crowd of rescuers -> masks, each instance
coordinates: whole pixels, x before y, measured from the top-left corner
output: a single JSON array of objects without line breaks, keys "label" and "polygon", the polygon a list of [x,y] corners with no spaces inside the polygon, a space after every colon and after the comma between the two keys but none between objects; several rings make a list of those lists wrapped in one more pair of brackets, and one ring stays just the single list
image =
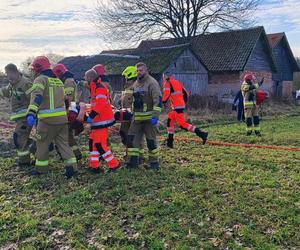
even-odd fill
[{"label": "crowd of rescuers", "polygon": [[[206,144],[208,133],[187,122],[184,113],[189,96],[189,92],[180,81],[176,80],[170,72],[166,72],[163,77],[163,87],[162,92],[159,84],[149,73],[147,65],[141,62],[137,64],[126,67],[122,73],[125,82],[120,100],[120,107],[116,108],[112,105],[112,89],[109,82],[104,65],[99,64],[85,72],[85,86],[81,89],[82,93],[78,98],[77,86],[72,73],[62,64],[51,66],[49,59],[45,56],[38,56],[32,61],[30,68],[34,75],[33,82],[23,75],[14,64],[8,64],[5,68],[5,73],[9,81],[8,85],[0,89],[0,98],[9,98],[11,105],[11,114],[10,119],[16,123],[13,139],[17,152],[17,165],[26,167],[34,166],[32,175],[41,175],[50,171],[49,152],[55,148],[65,167],[65,177],[70,178],[78,173],[78,164],[82,159],[82,153],[75,139],[79,134],[83,132],[85,127],[89,127],[89,164],[87,168],[93,173],[116,172],[123,166],[127,169],[137,169],[141,165],[150,170],[160,170],[160,150],[157,138],[157,127],[163,106],[170,107],[168,112],[166,145],[169,149],[174,147],[174,137],[176,124],[182,129],[198,136],[202,144]],[[251,135],[253,129],[256,135],[260,136],[259,121],[256,104],[255,92],[263,82],[256,83],[254,75],[247,74],[241,87],[242,95],[244,100],[247,135]],[[121,164],[109,146],[109,128],[116,123],[121,123],[119,133],[126,152],[125,162]],[[148,163],[145,162],[144,150],[147,146],[148,152]],[[30,137],[33,126],[37,129],[34,138]],[[103,161],[107,164],[108,170],[100,166]]]}]

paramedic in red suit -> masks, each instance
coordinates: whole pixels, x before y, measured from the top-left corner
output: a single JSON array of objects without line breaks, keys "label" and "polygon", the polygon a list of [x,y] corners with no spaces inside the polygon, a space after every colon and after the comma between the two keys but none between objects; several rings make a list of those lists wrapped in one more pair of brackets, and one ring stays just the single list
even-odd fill
[{"label": "paramedic in red suit", "polygon": [[116,171],[120,166],[119,162],[114,156],[112,152],[109,148],[107,144],[108,135],[109,131],[109,127],[114,125],[115,121],[113,111],[111,106],[109,102],[109,94],[108,90],[99,77],[95,70],[91,69],[86,72],[85,77],[88,82],[89,82],[91,94],[91,111],[86,121],[91,124],[91,129],[89,145],[90,155],[90,168],[92,172],[97,173],[104,172],[100,168],[100,161],[99,157],[101,157],[107,162],[110,172]]},{"label": "paramedic in red suit", "polygon": [[174,135],[175,131],[175,124],[177,123],[180,127],[180,128],[190,132],[194,133],[202,139],[202,143],[205,144],[209,133],[202,131],[194,125],[188,123],[185,118],[184,113],[189,93],[184,87],[182,83],[174,78],[170,73],[166,73],[164,76],[163,99],[163,103],[166,104],[170,99],[171,108],[172,110],[168,113],[168,117],[167,132],[168,132],[167,145],[168,147],[173,148]]}]

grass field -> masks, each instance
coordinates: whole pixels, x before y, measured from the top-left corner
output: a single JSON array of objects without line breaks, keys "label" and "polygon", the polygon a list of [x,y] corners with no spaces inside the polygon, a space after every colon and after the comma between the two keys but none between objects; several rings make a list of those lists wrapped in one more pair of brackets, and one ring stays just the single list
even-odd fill
[{"label": "grass field", "polygon": [[[81,175],[68,182],[62,175],[62,164],[53,161],[53,173],[40,177],[30,177],[26,171],[12,167],[14,159],[0,159],[0,246],[8,248],[33,249],[150,249],[300,249],[300,153],[258,149],[234,148],[203,146],[195,142],[177,141],[175,150],[162,147],[162,170],[157,173],[141,169],[133,171],[121,170],[117,173],[98,176],[92,175],[84,169],[80,169]],[[210,139],[230,142],[288,146],[300,148],[300,116],[278,117],[262,122],[263,138],[243,136],[245,132],[243,124],[209,127]],[[115,144],[113,147],[120,159],[124,153],[119,145]]]}]

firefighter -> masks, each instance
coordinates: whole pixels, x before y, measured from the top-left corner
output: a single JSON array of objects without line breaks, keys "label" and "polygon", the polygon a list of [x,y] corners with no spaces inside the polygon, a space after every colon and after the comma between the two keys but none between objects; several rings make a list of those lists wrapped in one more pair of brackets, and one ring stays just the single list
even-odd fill
[{"label": "firefighter", "polygon": [[111,102],[113,98],[113,90],[110,84],[108,77],[106,75],[106,68],[105,66],[101,64],[98,64],[94,66],[93,66],[92,70],[93,68],[97,73],[99,78],[100,76],[101,80],[101,83],[105,85],[109,92],[110,99],[109,101]]},{"label": "firefighter", "polygon": [[[162,108],[162,97],[159,84],[154,78],[149,75],[147,67],[145,63],[139,63],[136,65],[137,69],[137,81],[133,85],[133,119],[130,126],[127,139],[129,160],[127,164],[127,168],[137,168],[139,164],[140,146],[143,134],[145,135],[149,152],[149,161],[150,163],[147,167],[147,169],[158,170],[160,169],[159,158],[159,149],[157,143],[156,134],[159,114]],[[136,140],[137,137],[140,140]]]},{"label": "firefighter", "polygon": [[253,124],[254,126],[254,131],[257,136],[261,136],[260,127],[260,123],[258,111],[258,106],[256,102],[256,92],[258,88],[262,85],[263,81],[263,78],[260,83],[255,83],[255,78],[253,74],[249,73],[244,76],[244,81],[241,86],[241,90],[243,95],[244,101],[244,110],[246,122],[246,131],[247,129],[246,135],[249,136],[252,134],[253,130]]},{"label": "firefighter", "polygon": [[[133,102],[133,85],[137,78],[137,70],[135,66],[128,66],[122,73],[126,81],[124,87],[124,91],[122,91],[121,102],[121,109],[126,111],[131,112],[131,110]],[[126,147],[127,149],[127,138],[131,120],[128,121],[124,122],[121,123],[121,124],[119,132],[122,142]],[[139,156],[140,162],[141,164],[144,160],[144,155],[143,142],[144,138],[136,138],[138,137],[134,138],[139,142],[141,143],[139,149],[140,147],[140,152]]]},{"label": "firefighter", "polygon": [[108,90],[99,77],[95,70],[91,69],[85,73],[85,79],[90,83],[91,97],[91,111],[86,121],[91,124],[91,130],[89,143],[90,157],[90,170],[94,173],[99,173],[103,172],[103,169],[100,169],[100,163],[99,159],[100,157],[107,162],[109,168],[109,172],[114,172],[121,167],[120,166],[119,162],[114,156],[112,152],[109,148],[107,144],[109,129],[109,127],[114,125],[115,121],[113,111],[111,106],[109,102],[109,94]]},{"label": "firefighter", "polygon": [[184,87],[182,83],[174,78],[168,71],[164,77],[163,98],[163,102],[165,105],[169,99],[171,101],[171,105],[172,111],[168,112],[167,133],[168,131],[167,146],[173,148],[174,137],[175,129],[176,122],[180,127],[180,128],[190,132],[194,133],[202,139],[202,144],[206,144],[208,133],[202,131],[194,125],[188,123],[185,118],[184,113],[189,93]]},{"label": "firefighter", "polygon": [[31,65],[32,69],[36,76],[32,88],[30,104],[27,113],[27,122],[29,126],[37,125],[37,138],[36,167],[34,173],[36,175],[45,173],[49,171],[49,146],[53,141],[58,148],[64,161],[65,167],[65,174],[67,178],[71,178],[76,173],[77,165],[76,159],[71,148],[68,144],[68,122],[66,109],[64,99],[64,86],[61,80],[57,78],[50,68],[50,63],[47,57],[43,56],[38,56],[33,61]]},{"label": "firefighter", "polygon": [[[71,104],[71,102],[77,102],[77,87],[76,83],[74,79],[74,75],[62,64],[57,64],[52,69],[57,78],[58,78],[64,83],[65,101],[66,107],[68,111]],[[82,155],[74,136],[73,130],[69,123],[69,133],[68,140],[69,144],[71,147],[78,162],[82,159]],[[68,118],[69,122],[71,121]]]},{"label": "firefighter", "polygon": [[13,139],[15,146],[17,150],[17,154],[18,158],[17,163],[20,166],[27,166],[31,164],[31,160],[30,153],[35,153],[30,150],[30,145],[34,146],[34,141],[30,137],[32,127],[28,126],[26,120],[26,116],[27,108],[29,104],[30,100],[30,89],[32,85],[31,81],[19,72],[17,68],[14,64],[8,64],[5,68],[5,72],[9,81],[9,85],[0,89],[0,98],[9,98],[10,100],[12,114],[9,119],[16,122],[16,126],[15,130],[13,134]]}]

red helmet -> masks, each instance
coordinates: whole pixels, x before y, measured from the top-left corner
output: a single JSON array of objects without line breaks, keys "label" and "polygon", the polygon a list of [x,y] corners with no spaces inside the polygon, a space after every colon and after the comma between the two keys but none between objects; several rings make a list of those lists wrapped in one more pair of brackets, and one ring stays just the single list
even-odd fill
[{"label": "red helmet", "polygon": [[106,70],[105,66],[101,64],[99,64],[95,65],[92,69],[93,69],[97,72],[98,76],[101,76],[106,74]]},{"label": "red helmet", "polygon": [[52,68],[54,69],[52,69],[55,75],[59,78],[61,77],[68,71],[66,67],[62,64],[57,64]]},{"label": "red helmet", "polygon": [[252,81],[254,77],[253,78],[253,74],[249,73],[247,74],[245,74],[244,79],[246,81]]},{"label": "red helmet", "polygon": [[31,69],[36,73],[40,73],[45,70],[50,69],[50,64],[49,59],[45,56],[38,56],[37,58],[36,56],[31,64]]}]

